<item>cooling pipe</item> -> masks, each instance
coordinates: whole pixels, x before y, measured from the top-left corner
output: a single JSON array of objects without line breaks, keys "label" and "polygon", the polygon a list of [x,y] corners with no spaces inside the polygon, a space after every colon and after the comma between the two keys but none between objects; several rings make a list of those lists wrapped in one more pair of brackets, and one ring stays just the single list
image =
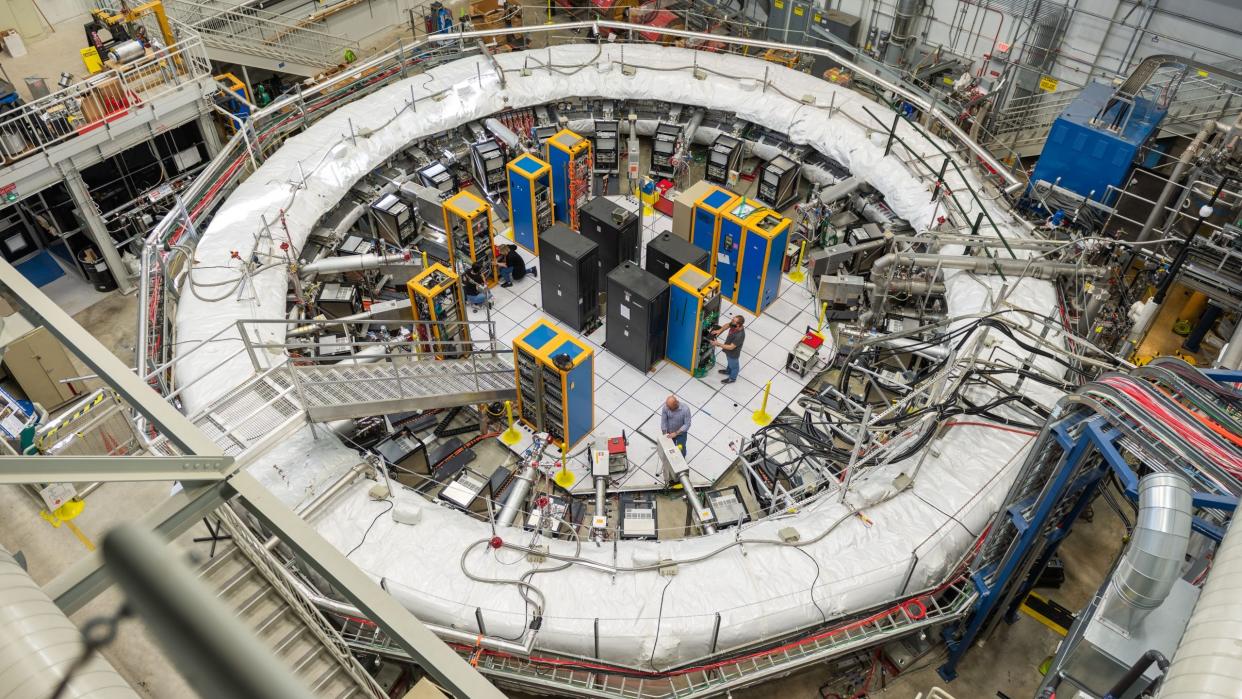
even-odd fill
[{"label": "cooling pipe", "polygon": [[694,518],[701,528],[705,535],[716,534],[716,527],[710,520],[706,520],[702,515],[705,510],[703,503],[691,481],[689,471],[687,470],[679,475],[679,481],[682,486],[687,504],[693,513]]},{"label": "cooling pipe", "polygon": [[909,265],[930,268],[937,267],[966,270],[985,275],[995,274],[998,268],[1005,275],[1024,276],[1040,279],[1048,279],[1065,276],[1078,276],[1092,278],[1104,277],[1108,272],[1105,267],[1081,266],[1075,263],[1055,262],[1044,260],[1003,259],[967,256],[953,256],[922,253],[888,253],[873,262],[873,275],[895,265]]},{"label": "cooling pipe", "polygon": [[[1141,243],[1152,239],[1154,229],[1165,215],[1165,209],[1175,189],[1179,187],[1189,165],[1193,161],[1203,144],[1216,128],[1215,122],[1209,121],[1203,125],[1192,141],[1181,154],[1168,181],[1161,191],[1135,242]],[[1130,260],[1134,259],[1132,254]]]},{"label": "cooling pipe", "polygon": [[523,506],[538,472],[538,466],[548,443],[542,439],[536,437],[536,441],[532,444],[530,459],[517,476],[500,512],[495,522],[499,526],[512,526],[519,512]]},{"label": "cooling pipe", "polygon": [[342,273],[346,272],[375,269],[385,265],[406,263],[417,266],[421,266],[421,262],[416,262],[409,252],[387,254],[373,254],[341,256],[324,258],[313,261],[302,266],[299,271],[301,278],[310,278],[320,274]]},{"label": "cooling pipe", "polygon": [[1102,602],[1101,618],[1127,633],[1133,631],[1150,612],[1162,604],[1180,576],[1190,536],[1192,503],[1190,485],[1184,476],[1171,473],[1150,473],[1139,482],[1139,509],[1130,544],[1116,570]]},{"label": "cooling pipe", "polygon": [[1176,650],[1159,695],[1160,699],[1202,699],[1206,697],[1234,697],[1242,695],[1242,644],[1238,643],[1239,631],[1242,627],[1242,586],[1242,526],[1235,517],[1215,554],[1211,570]]},{"label": "cooling pipe", "polygon": [[[0,547],[0,628],[4,629],[0,649],[0,699],[28,699],[32,697],[49,697],[83,650],[82,636],[78,628],[33,580],[8,551]],[[103,657],[96,653],[79,669],[60,696],[75,699],[138,699],[138,695]]]},{"label": "cooling pipe", "polygon": [[487,130],[495,137],[505,144],[505,146],[511,150],[522,150],[520,138],[511,130],[497,119],[493,118],[486,118],[483,123]]}]

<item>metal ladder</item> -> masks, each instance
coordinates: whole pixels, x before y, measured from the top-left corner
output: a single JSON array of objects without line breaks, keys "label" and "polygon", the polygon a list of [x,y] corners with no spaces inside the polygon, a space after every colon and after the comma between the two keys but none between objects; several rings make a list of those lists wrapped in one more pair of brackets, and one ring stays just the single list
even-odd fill
[{"label": "metal ladder", "polygon": [[308,601],[291,588],[273,567],[280,565],[228,507],[222,507],[216,514],[235,545],[205,563],[199,570],[199,576],[229,608],[285,665],[316,696],[335,699],[346,699],[356,697],[385,698],[386,694],[357,661],[337,633]]}]

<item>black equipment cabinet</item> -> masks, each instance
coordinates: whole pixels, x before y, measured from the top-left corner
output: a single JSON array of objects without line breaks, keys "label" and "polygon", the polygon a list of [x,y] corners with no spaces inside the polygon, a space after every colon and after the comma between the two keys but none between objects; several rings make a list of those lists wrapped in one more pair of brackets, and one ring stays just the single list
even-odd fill
[{"label": "black equipment cabinet", "polygon": [[645,269],[666,282],[687,264],[703,269],[709,269],[709,253],[679,236],[666,232],[648,242],[646,248]]},{"label": "black equipment cabinet", "polygon": [[599,245],[563,224],[557,223],[543,232],[539,240],[540,277],[543,309],[550,315],[566,324],[572,329],[581,332],[599,319]]},{"label": "black equipment cabinet", "polygon": [[666,339],[670,288],[668,282],[630,262],[624,262],[608,275],[607,297],[606,348],[612,353],[644,372],[664,358]]},{"label": "black equipment cabinet", "polygon": [[638,261],[640,240],[639,219],[636,213],[604,197],[595,197],[579,211],[579,225],[581,234],[599,246],[598,284],[600,288],[604,288],[608,274],[623,261]]}]

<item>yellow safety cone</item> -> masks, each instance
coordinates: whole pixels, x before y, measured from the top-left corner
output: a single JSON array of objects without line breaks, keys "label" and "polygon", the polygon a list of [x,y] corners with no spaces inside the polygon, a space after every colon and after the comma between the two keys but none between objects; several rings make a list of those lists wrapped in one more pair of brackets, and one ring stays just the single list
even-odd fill
[{"label": "yellow safety cone", "polygon": [[520,432],[516,430],[512,412],[512,405],[511,401],[506,400],[505,404],[508,427],[500,436],[500,440],[505,444],[511,446],[519,442],[521,438]]}]

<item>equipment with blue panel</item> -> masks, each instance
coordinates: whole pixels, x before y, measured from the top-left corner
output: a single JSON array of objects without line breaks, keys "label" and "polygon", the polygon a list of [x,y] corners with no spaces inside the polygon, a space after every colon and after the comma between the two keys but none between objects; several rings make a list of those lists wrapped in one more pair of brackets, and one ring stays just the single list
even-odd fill
[{"label": "equipment with blue panel", "polygon": [[563,129],[547,139],[547,161],[550,166],[555,220],[578,230],[578,211],[590,196],[592,162],[590,141],[567,129]]},{"label": "equipment with blue panel", "polygon": [[721,221],[725,210],[731,207],[738,197],[724,188],[713,187],[692,204],[690,242],[709,253],[709,268],[704,270],[710,274],[716,274],[717,253]]},{"label": "equipment with blue panel", "polygon": [[[758,316],[779,296],[782,273],[782,266],[792,221],[771,209],[761,208],[749,213],[742,225],[744,233],[738,264],[737,289],[733,297],[733,302]],[[725,220],[732,218],[734,214],[728,213]],[[743,209],[735,207],[739,214]]]},{"label": "equipment with blue panel", "polygon": [[515,338],[512,344],[515,361],[515,369],[517,390],[517,418],[537,432],[544,430],[545,422],[543,399],[543,368],[545,352],[552,347],[564,332],[547,319],[541,319]]},{"label": "equipment with blue panel", "polygon": [[721,304],[720,283],[707,272],[692,265],[686,265],[669,280],[670,287],[666,353],[666,359],[696,377],[704,377],[715,363],[708,330],[717,326]]},{"label": "equipment with blue panel", "polygon": [[1041,181],[1105,204],[1112,204],[1117,193],[1109,188],[1124,188],[1140,149],[1156,134],[1167,110],[1142,97],[1114,99],[1115,92],[1112,87],[1098,83],[1090,83],[1053,123],[1031,177],[1032,186]]},{"label": "equipment with blue panel", "polygon": [[544,357],[543,378],[545,422],[544,429],[556,441],[561,442],[562,452],[567,452],[594,429],[593,366],[593,349],[567,332],[554,340]]},{"label": "equipment with blue panel", "polygon": [[553,209],[551,195],[551,169],[547,162],[528,154],[524,154],[507,164],[507,174],[509,186],[509,211],[515,243],[538,256],[538,242],[540,234],[553,224]]}]

